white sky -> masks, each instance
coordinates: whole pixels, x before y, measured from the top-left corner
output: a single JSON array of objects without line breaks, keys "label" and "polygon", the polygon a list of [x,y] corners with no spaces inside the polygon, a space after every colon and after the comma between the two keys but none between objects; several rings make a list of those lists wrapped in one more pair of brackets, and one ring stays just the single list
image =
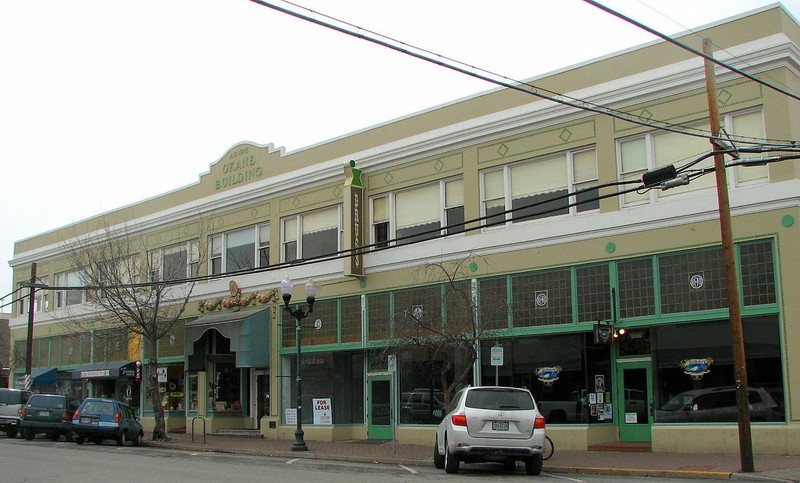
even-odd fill
[{"label": "white sky", "polygon": [[[309,23],[245,0],[39,0],[0,2],[0,166],[2,170],[0,254],[0,297],[12,291],[12,273],[6,262],[12,258],[15,242],[194,182],[233,145],[243,141],[282,146],[291,151],[491,88],[490,84]],[[296,0],[298,4],[393,38],[511,78],[524,79],[650,41],[655,37],[579,0],[503,0],[491,2],[468,0]],[[767,0],[606,0],[604,4],[664,33],[674,34],[773,3]],[[800,19],[800,0],[784,0],[784,7]]]}]

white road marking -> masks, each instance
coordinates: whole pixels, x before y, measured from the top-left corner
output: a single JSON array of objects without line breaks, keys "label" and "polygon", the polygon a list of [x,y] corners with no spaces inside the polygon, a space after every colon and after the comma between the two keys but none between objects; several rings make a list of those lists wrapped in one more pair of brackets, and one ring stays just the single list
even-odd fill
[{"label": "white road marking", "polygon": [[542,475],[547,476],[552,478],[556,478],[574,482],[579,483],[586,483],[586,480],[577,479],[560,476],[554,475],[552,474],[542,473]]},{"label": "white road marking", "polygon": [[408,467],[404,465],[400,464],[399,466],[409,472],[413,474],[417,474],[419,473],[415,470]]},{"label": "white road marking", "polygon": [[291,464],[299,460],[301,458],[294,458],[296,459],[292,459],[288,461],[287,461],[286,465]]}]

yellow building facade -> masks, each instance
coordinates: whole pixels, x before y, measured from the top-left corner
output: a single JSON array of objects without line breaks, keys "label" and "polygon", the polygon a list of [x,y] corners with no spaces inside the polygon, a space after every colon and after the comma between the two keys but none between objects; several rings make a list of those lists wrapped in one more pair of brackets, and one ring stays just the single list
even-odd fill
[{"label": "yellow building facade", "polygon": [[[245,142],[231,148],[190,186],[15,243],[14,282],[24,287],[34,262],[42,288],[35,295],[34,376],[45,374],[40,390],[127,398],[153,426],[136,371],[142,345],[128,334],[91,326],[97,310],[81,295],[79,274],[65,252],[69,239],[123,233],[145,240],[149,259],[196,284],[180,323],[158,343],[159,365],[168,429],[213,432],[223,429],[258,429],[265,437],[292,440],[295,431],[297,366],[302,371],[302,419],[306,439],[397,439],[401,442],[430,444],[452,385],[500,384],[529,387],[548,421],[548,432],[560,448],[581,450],[611,441],[650,442],[657,452],[737,452],[738,448],[732,347],[718,209],[711,152],[703,61],[665,42],[655,42],[528,80],[529,85],[614,110],[615,116],[559,104],[513,89],[496,89],[293,152]],[[797,100],[718,66],[717,77],[721,122],[741,153],[726,156],[737,277],[741,301],[754,452],[800,455],[800,305],[796,301],[800,272],[792,261],[800,249],[800,162],[791,159],[747,165],[748,148],[776,144],[769,154],[790,155],[800,134]],[[776,5],[705,27],[678,40],[699,49],[701,37],[712,38],[720,60],[739,66],[768,83],[798,92],[798,23]],[[303,320],[301,355],[296,350],[296,320],[286,312],[277,288],[285,277],[297,282],[291,303],[305,307],[302,285],[313,278],[318,290],[313,312]],[[454,327],[468,321],[477,358],[455,344],[432,355],[431,328]],[[22,299],[11,317],[14,376],[23,374],[29,303]],[[689,182],[674,187],[642,186],[642,180],[671,166]],[[85,321],[83,333],[65,322],[76,318]]]}]

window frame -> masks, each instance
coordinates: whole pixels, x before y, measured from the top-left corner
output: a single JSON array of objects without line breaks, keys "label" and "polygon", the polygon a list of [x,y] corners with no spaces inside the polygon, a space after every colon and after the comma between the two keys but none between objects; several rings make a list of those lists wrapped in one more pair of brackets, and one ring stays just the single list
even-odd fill
[{"label": "window frame", "polygon": [[[287,263],[304,259],[303,254],[303,226],[305,218],[310,215],[317,214],[324,211],[336,209],[336,217],[337,245],[335,249],[328,254],[333,255],[342,250],[343,238],[343,208],[341,204],[328,206],[281,218],[280,223],[280,259],[282,263]],[[287,223],[293,224],[294,239],[287,240]],[[293,257],[288,257],[289,246],[294,253]],[[325,256],[327,254],[316,255],[308,258],[315,258],[319,256]]]},{"label": "window frame", "polygon": [[[485,169],[480,172],[480,204],[481,216],[485,219],[485,223],[497,223],[493,225],[482,229],[494,229],[516,223],[525,223],[547,218],[574,216],[585,213],[595,212],[599,210],[599,205],[586,210],[580,210],[577,204],[578,196],[575,192],[579,189],[584,189],[593,182],[596,187],[599,180],[599,168],[597,160],[597,149],[594,145],[552,153],[534,158],[528,158],[497,167]],[[566,200],[567,208],[567,213],[557,213],[519,220],[514,219],[515,211],[522,211],[523,208],[514,208],[514,197],[512,191],[512,170],[542,162],[550,161],[560,157],[564,161],[566,172],[566,190],[569,195]],[[594,178],[588,179],[576,180],[576,156],[594,151]],[[502,184],[503,190],[502,197],[497,196],[493,193],[487,195],[488,190],[486,180],[487,175],[502,172]],[[502,214],[489,215],[489,203],[496,205],[501,198],[503,202]],[[503,221],[499,220],[502,215]]]},{"label": "window frame", "polygon": [[[465,206],[463,192],[463,176],[457,176],[443,179],[374,196],[370,198],[370,241],[373,250],[390,246],[400,246],[411,242],[417,237],[412,237],[406,242],[397,243],[398,218],[397,207],[398,209],[397,195],[407,194],[416,190],[429,189],[433,186],[438,186],[438,196],[439,206],[437,211],[439,216],[439,235],[425,235],[434,238],[441,236],[452,236],[465,232]],[[448,201],[447,192],[448,183],[461,183],[461,204]],[[385,200],[388,212],[388,219],[376,221],[376,214],[375,203],[380,200]],[[461,209],[461,221],[460,226],[456,226],[446,229],[449,224],[459,225],[457,209]],[[451,223],[450,220],[455,217],[455,222]]]},{"label": "window frame", "polygon": [[[209,257],[207,269],[209,275],[218,275],[230,273],[228,265],[228,240],[230,235],[248,230],[252,231],[253,249],[253,266],[248,269],[263,268],[269,266],[269,262],[271,258],[269,252],[271,246],[269,233],[271,234],[270,223],[266,222],[234,229],[224,232],[208,236],[208,249]],[[262,229],[267,227],[268,236],[265,244],[261,237]],[[267,264],[262,266],[262,250],[266,250],[267,256]],[[218,263],[219,271],[214,267]],[[220,248],[218,252],[214,252],[216,248]]]},{"label": "window frame", "polygon": [[[199,272],[199,240],[194,240],[187,241],[152,250],[148,252],[148,276],[150,282],[174,281],[198,276]],[[184,262],[186,269],[186,273],[175,278],[164,279],[165,256],[181,252],[186,252],[186,258]]]}]

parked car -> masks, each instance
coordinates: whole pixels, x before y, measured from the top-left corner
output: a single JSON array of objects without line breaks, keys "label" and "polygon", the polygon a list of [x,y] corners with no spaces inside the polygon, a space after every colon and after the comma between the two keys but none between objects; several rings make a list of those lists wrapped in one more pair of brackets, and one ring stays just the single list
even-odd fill
[{"label": "parked car", "polygon": [[134,446],[140,446],[143,436],[143,429],[134,411],[123,402],[111,399],[99,398],[86,398],[72,417],[73,429],[75,433],[75,439],[78,444],[83,444],[86,439],[100,445],[104,439],[114,440],[120,447],[127,441],[132,442]]},{"label": "parked car", "polygon": [[19,413],[32,393],[28,391],[14,389],[0,388],[0,431],[4,431],[9,438],[14,438],[19,431]]},{"label": "parked car", "polygon": [[444,392],[427,388],[417,388],[410,392],[403,392],[401,396],[401,423],[420,424],[440,423],[444,408]]},{"label": "parked car", "polygon": [[[738,420],[736,397],[736,388],[732,386],[724,386],[683,392],[670,399],[660,410],[656,411],[656,422],[732,422]],[[778,404],[764,388],[756,388],[750,387],[748,391],[751,421],[772,422],[784,421]]]},{"label": "parked car", "polygon": [[51,440],[56,441],[63,435],[68,442],[73,441],[72,422],[73,414],[80,404],[80,399],[71,396],[51,394],[32,394],[20,413],[20,429],[24,438],[31,441],[38,433],[45,433]]},{"label": "parked car", "polygon": [[514,470],[517,461],[524,461],[526,472],[532,475],[539,475],[542,469],[545,434],[545,419],[539,411],[532,395],[527,389],[495,386],[466,387],[456,394],[446,410],[446,415],[437,427],[434,451],[434,463],[436,467],[450,473],[458,472],[460,462],[470,463],[479,462],[503,462],[507,470]]}]

